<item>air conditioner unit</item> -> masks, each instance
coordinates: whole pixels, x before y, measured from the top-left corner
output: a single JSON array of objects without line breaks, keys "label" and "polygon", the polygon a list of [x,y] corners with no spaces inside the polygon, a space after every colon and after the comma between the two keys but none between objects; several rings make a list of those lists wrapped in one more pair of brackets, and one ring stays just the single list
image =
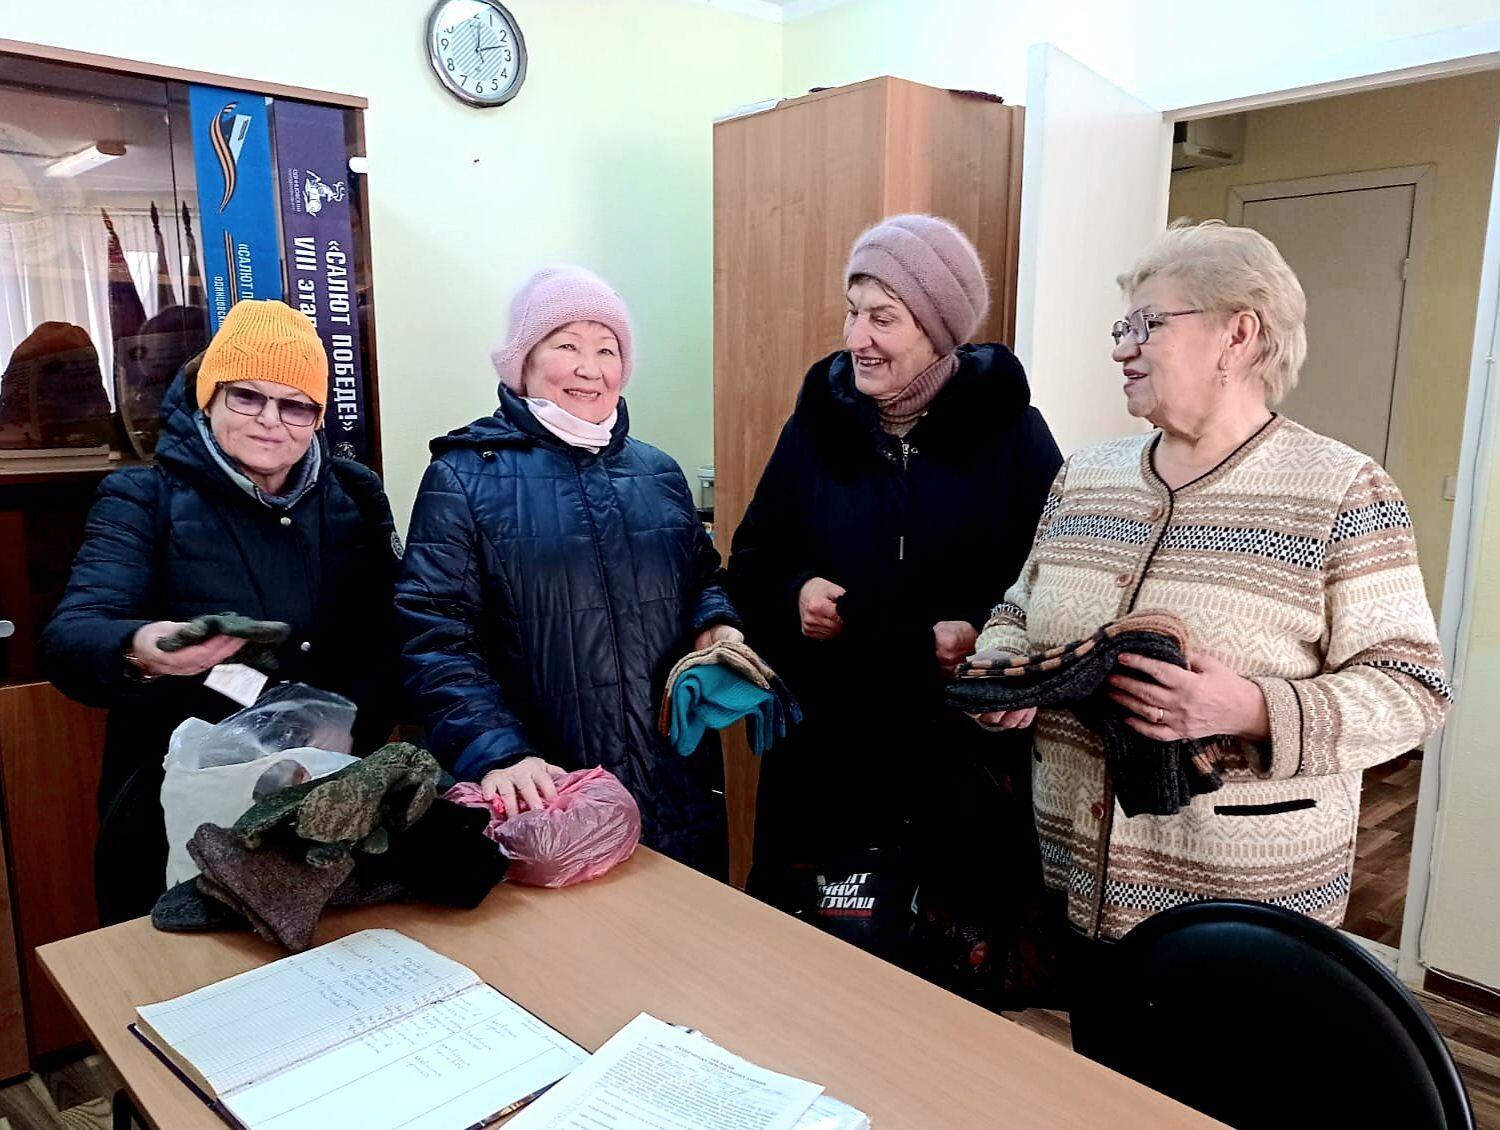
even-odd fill
[{"label": "air conditioner unit", "polygon": [[1174,126],[1174,139],[1171,168],[1175,171],[1239,164],[1243,159],[1245,128],[1245,114],[1235,114],[1212,118],[1177,122]]}]

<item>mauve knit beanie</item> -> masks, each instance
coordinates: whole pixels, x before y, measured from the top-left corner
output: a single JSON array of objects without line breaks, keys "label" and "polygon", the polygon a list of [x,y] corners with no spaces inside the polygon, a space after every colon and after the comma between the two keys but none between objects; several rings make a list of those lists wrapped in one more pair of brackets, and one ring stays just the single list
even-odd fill
[{"label": "mauve knit beanie", "polygon": [[930,215],[908,214],[889,217],[866,231],[855,241],[845,272],[845,285],[856,275],[867,275],[881,282],[907,305],[941,357],[970,341],[988,310],[989,294],[981,260],[971,241],[950,222]]},{"label": "mauve knit beanie", "polygon": [[514,297],[511,304],[507,341],[490,355],[503,384],[518,393],[522,393],[522,374],[526,358],[535,346],[558,328],[576,321],[591,321],[607,326],[614,334],[620,346],[622,366],[622,389],[630,379],[634,361],[631,323],[624,301],[610,285],[594,273],[578,266],[556,266],[542,269],[534,274]]}]

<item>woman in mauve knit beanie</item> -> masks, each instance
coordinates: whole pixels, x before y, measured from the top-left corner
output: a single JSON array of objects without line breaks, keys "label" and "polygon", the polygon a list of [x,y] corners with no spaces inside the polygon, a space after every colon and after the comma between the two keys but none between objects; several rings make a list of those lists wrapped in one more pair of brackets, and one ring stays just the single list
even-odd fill
[{"label": "woman in mauve knit beanie", "polygon": [[635,365],[635,342],[626,303],[609,283],[579,266],[539,270],[512,300],[507,338],[490,356],[501,379],[497,411],[432,442],[433,458],[416,500],[396,605],[405,636],[404,676],[411,699],[425,716],[432,750],[460,781],[478,782],[486,798],[536,808],[555,796],[554,772],[602,766],[621,780],[640,808],[643,843],[716,877],[727,876],[727,820],[717,736],[706,738],[692,757],[679,756],[656,731],[658,679],[689,650],[741,639],[737,614],[721,586],[720,558],[697,515],[685,475],[669,456],[632,436],[623,391]]},{"label": "woman in mauve knit beanie", "polygon": [[[1030,404],[1026,373],[1004,344],[971,344],[991,305],[984,265],[972,241],[953,223],[933,215],[889,216],[857,236],[840,279],[845,297],[844,348],[813,365],[733,541],[728,575],[752,645],[776,667],[804,708],[803,726],[762,757],[751,890],[771,903],[818,922],[825,914],[806,875],[874,877],[872,890],[844,893],[885,903],[851,940],[904,962],[962,992],[1006,981],[1014,920],[1036,899],[1040,870],[1030,816],[1028,766],[1022,739],[986,734],[944,705],[941,691],[1027,554],[1060,454],[1041,415]],[[943,938],[978,938],[971,953],[938,943],[913,952],[906,940],[937,921],[952,925]],[[919,883],[923,926],[908,913]],[[965,970],[961,984],[943,971]]]}]

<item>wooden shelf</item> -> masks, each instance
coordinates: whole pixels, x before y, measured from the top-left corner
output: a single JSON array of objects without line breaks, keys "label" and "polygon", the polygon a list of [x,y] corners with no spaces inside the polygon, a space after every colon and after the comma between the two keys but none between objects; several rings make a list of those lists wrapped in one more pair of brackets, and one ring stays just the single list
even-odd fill
[{"label": "wooden shelf", "polygon": [[120,468],[145,465],[135,456],[116,458],[94,455],[74,457],[62,456],[27,457],[23,455],[7,455],[0,458],[0,486],[24,485],[30,483],[57,482],[93,477],[98,478]]}]

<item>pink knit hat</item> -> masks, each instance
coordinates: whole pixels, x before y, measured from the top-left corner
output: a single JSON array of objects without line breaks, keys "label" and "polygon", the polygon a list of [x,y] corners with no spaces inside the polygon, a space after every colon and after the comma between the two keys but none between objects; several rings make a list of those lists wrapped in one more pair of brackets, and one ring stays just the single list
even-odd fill
[{"label": "pink knit hat", "polygon": [[631,324],[626,306],[618,293],[596,274],[578,266],[556,266],[542,269],[535,273],[511,300],[507,341],[492,353],[491,358],[503,383],[517,393],[522,392],[522,374],[526,357],[537,344],[560,327],[576,321],[591,321],[605,325],[613,332],[620,346],[622,366],[622,387],[630,380],[634,359]]},{"label": "pink knit hat", "polygon": [[983,265],[974,246],[959,229],[946,220],[920,213],[891,216],[864,232],[854,243],[845,272],[846,286],[855,275],[867,275],[881,282],[906,304],[940,356],[952,353],[958,346],[971,340],[988,310],[989,296]]}]

